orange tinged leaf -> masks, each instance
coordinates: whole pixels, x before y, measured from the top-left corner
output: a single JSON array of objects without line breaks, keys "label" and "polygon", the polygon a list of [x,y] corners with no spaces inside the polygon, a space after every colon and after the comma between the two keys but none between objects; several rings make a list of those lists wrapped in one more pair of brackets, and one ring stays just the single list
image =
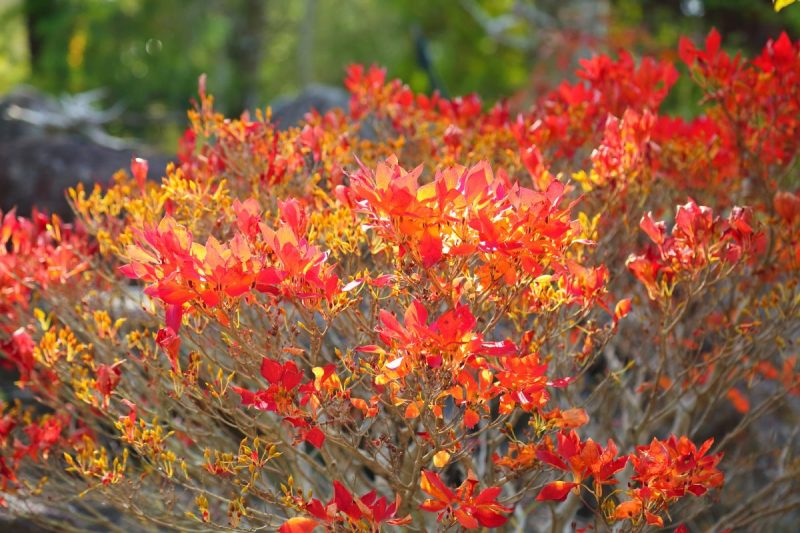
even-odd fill
[{"label": "orange tinged leaf", "polygon": [[464,419],[464,426],[469,429],[477,425],[480,420],[480,415],[474,410],[469,408],[465,410]]},{"label": "orange tinged leaf", "polygon": [[420,410],[416,402],[410,402],[405,411],[404,417],[407,419],[411,419],[416,418],[420,415]]},{"label": "orange tinged leaf", "polygon": [[286,521],[279,529],[279,533],[310,533],[317,527],[318,523],[317,521],[306,517],[295,517]]},{"label": "orange tinged leaf", "polygon": [[630,297],[625,299],[621,300],[616,304],[614,314],[614,321],[617,322],[623,318],[628,315],[632,307]]},{"label": "orange tinged leaf", "polygon": [[634,519],[639,517],[642,511],[642,502],[639,500],[631,500],[622,503],[616,507],[614,517],[619,520],[630,519]]},{"label": "orange tinged leaf", "polygon": [[559,421],[559,426],[563,428],[575,428],[583,426],[589,422],[589,417],[585,410],[580,408],[565,409],[561,414],[561,417]]},{"label": "orange tinged leaf", "polygon": [[446,504],[439,509],[456,500],[455,493],[445,485],[437,474],[431,471],[424,470],[420,479],[420,488],[435,499],[444,504]]},{"label": "orange tinged leaf", "polygon": [[454,513],[458,523],[466,529],[477,529],[480,525],[477,519],[464,508],[459,508]]},{"label": "orange tinged leaf", "polygon": [[727,397],[733,406],[738,412],[743,414],[747,413],[750,409],[750,403],[746,396],[742,392],[735,388],[731,388],[727,393]]},{"label": "orange tinged leaf", "polygon": [[664,527],[664,522],[663,518],[648,511],[645,511],[645,517],[647,524],[660,527]]}]

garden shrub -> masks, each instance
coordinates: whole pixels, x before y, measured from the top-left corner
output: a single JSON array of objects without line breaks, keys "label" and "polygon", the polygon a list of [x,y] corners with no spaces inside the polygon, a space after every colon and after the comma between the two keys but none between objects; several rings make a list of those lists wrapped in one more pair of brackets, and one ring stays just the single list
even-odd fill
[{"label": "garden shrub", "polygon": [[146,181],[147,162],[136,159],[107,186],[68,191],[77,218],[73,225],[35,212],[30,219],[6,212],[0,233],[0,347],[3,364],[18,374],[19,399],[3,403],[0,419],[0,482],[6,511],[60,530],[257,531],[508,528],[518,531],[767,530],[796,523],[799,498],[797,345],[800,331],[800,195],[796,194],[800,140],[800,46],[783,34],[753,60],[726,55],[714,31],[701,48],[683,39],[678,55],[703,93],[702,113],[688,120],[659,111],[680,72],[668,61],[601,56],[583,61],[575,82],[565,82],[516,117],[503,102],[486,109],[476,95],[450,99],[414,93],[376,67],[348,69],[349,110],[309,114],[301,126],[280,132],[266,111],[230,120],[216,113],[203,81],[179,153],[160,183]]}]

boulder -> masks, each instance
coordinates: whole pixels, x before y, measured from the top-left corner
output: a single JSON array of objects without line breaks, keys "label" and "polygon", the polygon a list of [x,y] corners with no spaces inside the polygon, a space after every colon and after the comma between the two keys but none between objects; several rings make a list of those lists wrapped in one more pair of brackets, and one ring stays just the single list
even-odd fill
[{"label": "boulder", "polygon": [[117,170],[130,167],[131,157],[143,157],[149,160],[150,178],[156,180],[160,177],[170,158],[132,142],[110,136],[102,130],[102,125],[118,115],[118,111],[96,111],[93,105],[101,93],[95,92],[55,99],[28,87],[21,87],[0,100],[0,207],[4,212],[16,206],[20,214],[28,214],[33,206],[68,217],[71,213],[65,195],[66,189],[80,182],[88,184],[106,183]]},{"label": "boulder", "polygon": [[349,101],[349,96],[347,92],[340,88],[324,85],[314,84],[306,87],[302,92],[295,96],[278,98],[271,104],[273,121],[283,130],[298,125],[307,113],[314,109],[323,114],[328,111],[337,108],[348,109]]}]

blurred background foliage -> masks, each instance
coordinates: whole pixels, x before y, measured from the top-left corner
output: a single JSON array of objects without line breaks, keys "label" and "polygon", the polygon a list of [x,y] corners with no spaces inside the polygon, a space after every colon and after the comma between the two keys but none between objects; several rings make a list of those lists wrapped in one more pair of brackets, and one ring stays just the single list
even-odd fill
[{"label": "blurred background foliage", "polygon": [[[124,111],[108,128],[113,134],[139,137],[165,149],[171,149],[185,124],[185,110],[203,71],[209,75],[209,90],[216,95],[220,109],[230,114],[266,105],[280,96],[294,93],[311,84],[340,85],[347,63],[378,63],[419,91],[439,90],[451,96],[476,91],[489,103],[503,96],[522,106],[573,69],[577,58],[592,51],[611,51],[623,47],[642,53],[675,59],[678,38],[685,34],[699,41],[713,25],[722,31],[727,48],[755,53],[768,39],[786,30],[794,40],[800,35],[800,5],[774,14],[770,0],[210,0],[0,0],[0,95],[23,83],[56,95],[106,88],[105,106],[119,105]],[[688,85],[677,87],[669,103],[676,112],[690,111],[696,99]]]}]

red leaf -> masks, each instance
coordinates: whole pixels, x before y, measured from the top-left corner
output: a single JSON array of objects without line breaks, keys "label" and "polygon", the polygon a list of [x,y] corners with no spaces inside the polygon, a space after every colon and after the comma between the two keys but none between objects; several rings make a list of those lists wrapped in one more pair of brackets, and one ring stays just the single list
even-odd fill
[{"label": "red leaf", "polygon": [[365,346],[356,347],[355,350],[356,351],[364,353],[375,353],[383,351],[379,346],[375,345],[363,345]]},{"label": "red leaf", "polygon": [[496,498],[501,494],[502,488],[497,486],[491,487],[485,489],[474,499],[474,503],[477,504],[495,503]]},{"label": "red leaf", "polygon": [[552,466],[561,470],[567,471],[568,468],[565,462],[557,455],[549,450],[545,449],[539,449],[536,453],[536,457],[541,461]]},{"label": "red leaf", "polygon": [[281,383],[284,388],[288,390],[294,389],[302,380],[303,374],[292,360],[283,365],[283,370],[281,378]]},{"label": "red leaf", "polygon": [[642,218],[640,222],[640,227],[656,245],[663,244],[667,227],[663,221],[655,222],[651,212],[647,212]]},{"label": "red leaf", "polygon": [[579,483],[559,481],[556,481],[549,483],[543,487],[536,499],[538,501],[564,501],[571,490],[579,484]]},{"label": "red leaf", "polygon": [[712,28],[707,37],[706,42],[706,51],[708,58],[712,58],[716,56],[719,51],[721,43],[721,36],[716,28]]},{"label": "red leaf", "polygon": [[334,501],[338,509],[354,519],[359,520],[362,518],[363,514],[356,504],[352,495],[348,489],[338,481],[334,481]]},{"label": "red leaf", "polygon": [[263,377],[271,384],[276,384],[280,382],[283,371],[282,365],[278,362],[265,357],[262,361],[260,372]]},{"label": "red leaf", "polygon": [[140,189],[144,189],[148,171],[148,164],[147,160],[140,158],[133,158],[131,162],[131,170],[133,175],[136,180],[137,184]]},{"label": "red leaf", "polygon": [[183,313],[182,305],[166,305],[166,312],[165,321],[167,326],[177,333],[180,330]]},{"label": "red leaf", "polygon": [[[508,517],[497,511],[485,508],[480,508],[475,510],[473,514],[480,524],[481,526],[489,528],[494,528],[502,526],[508,521]],[[502,509],[508,509],[503,512],[510,512],[512,509],[504,508]]]},{"label": "red leaf", "polygon": [[307,432],[304,436],[303,439],[313,445],[315,448],[320,449],[323,444],[325,439],[325,435],[318,427],[314,427]]},{"label": "red leaf", "polygon": [[696,48],[692,41],[686,37],[681,37],[679,44],[679,56],[683,62],[690,66],[694,63],[696,56]]},{"label": "red leaf", "polygon": [[442,256],[442,241],[440,238],[428,233],[426,233],[419,242],[419,248],[424,268],[429,268],[441,260]]}]

